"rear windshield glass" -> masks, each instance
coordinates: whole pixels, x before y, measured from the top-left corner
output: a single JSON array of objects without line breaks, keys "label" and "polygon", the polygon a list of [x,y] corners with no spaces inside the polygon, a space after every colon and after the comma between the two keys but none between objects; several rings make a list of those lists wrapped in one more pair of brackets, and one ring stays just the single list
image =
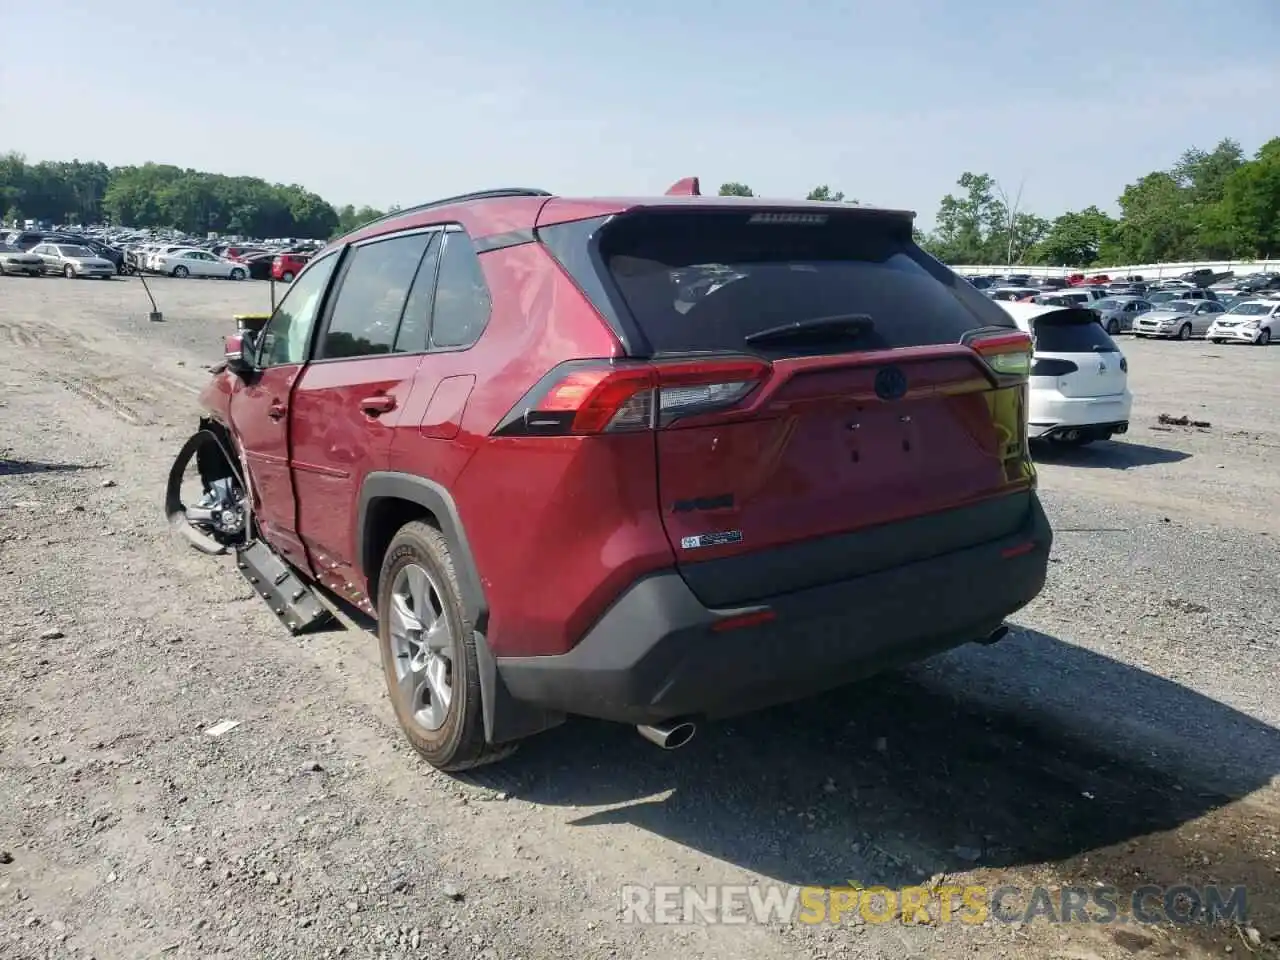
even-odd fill
[{"label": "rear windshield glass", "polygon": [[[821,222],[783,222],[763,211],[638,213],[622,216],[601,231],[600,258],[655,353],[751,350],[779,356],[959,342],[966,332],[979,327],[1013,325],[1002,310],[915,245],[907,221],[871,213],[827,214]],[[780,340],[747,344],[746,337],[788,324],[851,315],[870,317],[870,324],[800,341]]]},{"label": "rear windshield glass", "polygon": [[1119,352],[1116,344],[1097,321],[1050,317],[1037,318],[1034,322],[1035,350],[1053,353]]}]

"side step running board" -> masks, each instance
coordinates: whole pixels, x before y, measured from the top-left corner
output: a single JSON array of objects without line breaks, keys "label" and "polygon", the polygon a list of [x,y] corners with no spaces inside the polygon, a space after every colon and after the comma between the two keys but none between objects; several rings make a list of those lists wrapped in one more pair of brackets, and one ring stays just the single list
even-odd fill
[{"label": "side step running board", "polygon": [[237,567],[254,589],[292,634],[296,635],[314,626],[321,625],[333,619],[331,611],[322,604],[314,591],[301,580],[281,557],[263,541],[255,540],[250,543],[236,548]]}]

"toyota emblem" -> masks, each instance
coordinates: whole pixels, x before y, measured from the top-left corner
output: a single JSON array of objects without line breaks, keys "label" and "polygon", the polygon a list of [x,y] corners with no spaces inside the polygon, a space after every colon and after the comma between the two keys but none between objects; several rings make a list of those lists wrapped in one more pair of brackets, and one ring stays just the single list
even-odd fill
[{"label": "toyota emblem", "polygon": [[886,401],[899,399],[907,393],[907,378],[903,371],[897,367],[891,366],[882,368],[877,372],[874,383],[875,391],[878,397]]}]

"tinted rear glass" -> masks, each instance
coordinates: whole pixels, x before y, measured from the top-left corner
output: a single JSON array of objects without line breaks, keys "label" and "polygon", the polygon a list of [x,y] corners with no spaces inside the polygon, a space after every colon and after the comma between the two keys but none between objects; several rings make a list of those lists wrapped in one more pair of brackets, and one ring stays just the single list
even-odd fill
[{"label": "tinted rear glass", "polygon": [[1061,353],[1119,352],[1117,346],[1098,322],[1051,317],[1037,318],[1034,323],[1035,347],[1037,351]]},{"label": "tinted rear glass", "polygon": [[[600,260],[655,353],[752,350],[776,356],[836,352],[958,342],[967,331],[984,326],[1013,326],[1006,313],[923,251],[911,239],[909,221],[871,213],[827,214],[822,223],[752,221],[761,211],[644,212],[621,216],[600,232]],[[872,328],[855,336],[834,334],[831,339],[746,345],[747,336],[790,323],[861,313],[871,317]],[[578,282],[595,301],[588,283]]]}]

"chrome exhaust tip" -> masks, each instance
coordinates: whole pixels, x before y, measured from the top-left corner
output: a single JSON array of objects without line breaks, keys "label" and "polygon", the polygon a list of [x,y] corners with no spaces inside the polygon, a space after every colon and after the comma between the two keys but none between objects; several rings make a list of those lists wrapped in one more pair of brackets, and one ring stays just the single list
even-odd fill
[{"label": "chrome exhaust tip", "polygon": [[696,725],[693,721],[685,719],[675,719],[651,725],[645,724],[637,725],[636,729],[641,736],[664,750],[674,750],[685,745],[693,739],[697,729]]}]

